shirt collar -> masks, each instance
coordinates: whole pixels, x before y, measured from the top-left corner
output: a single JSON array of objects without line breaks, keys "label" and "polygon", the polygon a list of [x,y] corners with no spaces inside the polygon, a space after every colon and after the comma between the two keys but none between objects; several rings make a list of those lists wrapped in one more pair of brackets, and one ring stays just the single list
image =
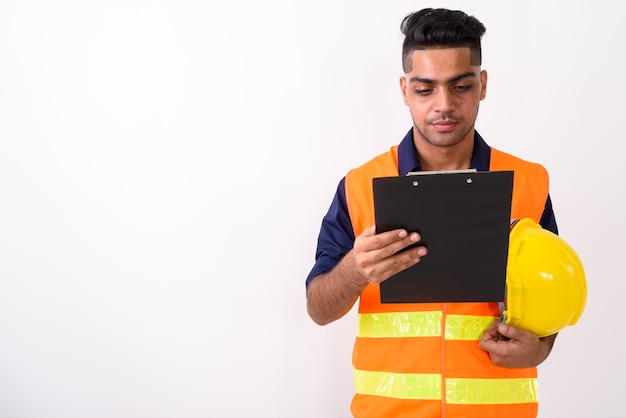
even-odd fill
[{"label": "shirt collar", "polygon": [[[414,144],[413,129],[411,128],[398,146],[398,163],[399,175],[403,176],[412,171],[422,171],[417,150]],[[476,169],[478,171],[488,171],[490,160],[490,148],[476,130],[474,136],[474,145],[470,168]]]}]

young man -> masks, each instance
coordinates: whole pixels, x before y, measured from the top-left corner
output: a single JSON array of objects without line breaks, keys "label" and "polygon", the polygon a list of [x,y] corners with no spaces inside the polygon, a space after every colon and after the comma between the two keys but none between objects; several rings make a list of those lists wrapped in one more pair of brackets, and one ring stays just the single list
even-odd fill
[{"label": "young man", "polygon": [[404,35],[402,58],[404,76],[400,78],[402,96],[414,124],[401,143],[350,172],[341,180],[332,204],[322,223],[315,264],[306,281],[308,314],[317,324],[324,325],[341,318],[359,301],[358,328],[353,355],[354,376],[356,391],[350,410],[355,417],[505,417],[514,418],[537,417],[536,366],[548,357],[556,335],[539,339],[535,334],[498,323],[500,314],[497,303],[444,303],[380,304],[379,284],[396,273],[415,264],[428,255],[426,247],[418,246],[406,251],[399,251],[421,240],[418,233],[402,230],[375,233],[372,191],[372,177],[406,175],[409,171],[475,169],[479,171],[515,170],[511,218],[532,218],[544,228],[558,233],[548,191],[548,174],[542,167],[489,147],[474,128],[480,102],[486,96],[487,72],[481,69],[481,38],[486,30],[482,23],[462,12],[443,9],[426,9],[407,15],[400,26]]}]

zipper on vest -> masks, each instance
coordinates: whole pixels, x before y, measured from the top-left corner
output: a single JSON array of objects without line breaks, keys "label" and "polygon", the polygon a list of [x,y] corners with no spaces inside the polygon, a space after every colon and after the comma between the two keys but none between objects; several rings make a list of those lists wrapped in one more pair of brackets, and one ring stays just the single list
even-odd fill
[{"label": "zipper on vest", "polygon": [[440,344],[441,350],[440,356],[441,366],[441,417],[444,418],[447,416],[446,405],[447,402],[446,389],[446,330],[447,310],[448,304],[443,302],[442,307],[442,311]]}]

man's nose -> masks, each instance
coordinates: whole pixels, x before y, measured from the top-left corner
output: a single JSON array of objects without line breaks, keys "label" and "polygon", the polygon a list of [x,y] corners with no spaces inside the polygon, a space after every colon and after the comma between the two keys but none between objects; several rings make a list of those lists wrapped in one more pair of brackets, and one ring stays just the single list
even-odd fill
[{"label": "man's nose", "polygon": [[437,90],[435,94],[435,110],[439,112],[448,112],[454,108],[454,99],[452,93],[447,89],[443,88]]}]

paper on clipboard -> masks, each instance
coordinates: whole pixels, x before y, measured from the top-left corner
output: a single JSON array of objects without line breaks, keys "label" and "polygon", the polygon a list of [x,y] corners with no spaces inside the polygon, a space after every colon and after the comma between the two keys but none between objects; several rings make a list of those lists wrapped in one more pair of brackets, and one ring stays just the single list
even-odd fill
[{"label": "paper on clipboard", "polygon": [[427,246],[428,254],[417,264],[393,276],[380,284],[381,303],[461,302],[500,302],[504,300],[513,179],[513,171],[478,172],[464,170],[456,172],[421,172],[417,175],[374,178],[373,184],[376,230],[382,232],[402,227],[410,232],[420,232],[422,239],[419,244]]}]

